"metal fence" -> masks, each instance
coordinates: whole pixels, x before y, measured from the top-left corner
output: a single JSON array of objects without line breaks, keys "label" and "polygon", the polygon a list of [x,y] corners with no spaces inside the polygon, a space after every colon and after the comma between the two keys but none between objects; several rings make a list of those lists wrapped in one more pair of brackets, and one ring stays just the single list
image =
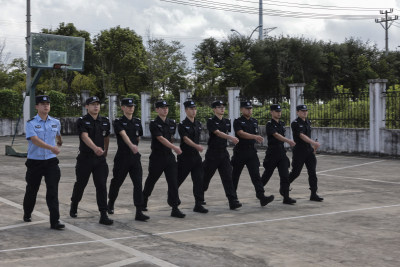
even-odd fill
[{"label": "metal fence", "polygon": [[285,122],[287,126],[290,125],[290,96],[278,95],[277,96],[249,97],[241,96],[241,99],[246,100],[250,100],[253,104],[253,118],[257,119],[259,125],[266,125],[267,121],[271,120],[270,109],[270,104],[280,104],[282,108],[282,113],[281,120]]},{"label": "metal fence", "polygon": [[197,114],[196,118],[202,123],[204,124],[207,122],[208,118],[214,117],[214,113],[211,107],[212,102],[219,100],[223,101],[226,105],[225,112],[225,117],[229,116],[228,115],[228,97],[224,95],[222,96],[218,96],[198,97],[192,97],[193,101],[195,101],[197,109]]},{"label": "metal fence", "polygon": [[314,127],[326,127],[349,128],[369,128],[369,108],[370,104],[369,99],[369,91],[364,92],[360,92],[356,94],[347,92],[343,93],[334,93],[324,97],[323,99],[317,96],[304,94],[303,95],[304,104],[308,105],[309,112],[308,117],[312,122]]},{"label": "metal fence", "polygon": [[179,122],[180,117],[179,102],[179,98],[176,98],[172,95],[167,95],[169,96],[164,98],[156,97],[152,97],[149,99],[151,108],[151,112],[150,119],[152,120],[156,118],[158,114],[155,110],[155,103],[159,100],[161,99],[166,100],[169,105],[169,107],[168,118],[176,120],[176,122]]},{"label": "metal fence", "polygon": [[397,91],[389,90],[385,92],[384,91],[384,96],[386,99],[386,114],[385,125],[387,129],[400,129],[400,91]]}]

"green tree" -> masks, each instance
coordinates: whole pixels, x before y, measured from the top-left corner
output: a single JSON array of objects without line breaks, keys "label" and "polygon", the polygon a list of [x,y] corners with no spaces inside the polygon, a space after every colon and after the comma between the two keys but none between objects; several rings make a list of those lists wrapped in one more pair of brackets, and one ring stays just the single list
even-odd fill
[{"label": "green tree", "polygon": [[95,37],[94,42],[98,66],[97,69],[97,74],[101,82],[101,86],[105,95],[111,92],[116,92],[121,95],[131,92],[140,92],[144,87],[144,74],[146,70],[146,54],[141,37],[137,35],[134,31],[127,28],[122,28],[118,26],[107,30],[101,31],[101,33]]},{"label": "green tree", "polygon": [[220,95],[219,88],[219,83],[222,79],[222,75],[221,58],[219,54],[219,44],[217,40],[213,38],[209,38],[203,40],[195,49],[193,53],[193,58],[195,66],[196,78],[195,84],[196,89],[195,94],[197,96],[216,95]]},{"label": "green tree", "polygon": [[223,70],[224,78],[224,82],[220,83],[224,87],[240,87],[246,90],[248,85],[256,79],[259,75],[253,68],[253,66],[250,60],[246,58],[244,53],[240,51],[239,47],[233,46],[230,49],[230,53],[225,60],[225,66]]},{"label": "green tree", "polygon": [[8,80],[7,85],[10,89],[11,88],[20,82],[24,82],[26,78],[26,62],[24,59],[20,58],[16,58],[12,60],[12,61],[8,66]]},{"label": "green tree", "polygon": [[72,82],[71,86],[72,90],[76,95],[80,95],[80,91],[86,90],[90,92],[90,95],[98,95],[99,91],[99,90],[96,84],[96,77],[92,74],[86,75],[78,73],[75,73],[75,76]]},{"label": "green tree", "polygon": [[179,97],[179,90],[183,89],[187,89],[188,85],[186,78],[188,74],[187,60],[182,50],[184,45],[177,41],[173,41],[169,44],[162,39],[148,39],[147,60],[147,66],[148,64],[147,75],[148,83],[153,96],[165,95],[169,92],[173,94],[175,97]]}]

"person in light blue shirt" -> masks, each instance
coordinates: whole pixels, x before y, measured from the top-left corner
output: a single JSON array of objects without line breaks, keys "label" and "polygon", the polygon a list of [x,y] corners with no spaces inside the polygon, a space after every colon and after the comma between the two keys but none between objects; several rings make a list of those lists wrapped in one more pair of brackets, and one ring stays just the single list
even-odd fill
[{"label": "person in light blue shirt", "polygon": [[48,115],[50,111],[50,98],[46,95],[36,96],[36,103],[37,115],[26,123],[26,137],[28,141],[28,151],[27,160],[25,164],[27,166],[26,179],[27,185],[23,204],[24,210],[23,220],[26,222],[31,222],[31,217],[35,204],[37,195],[43,175],[44,176],[47,189],[46,196],[46,200],[50,214],[50,224],[52,229],[60,230],[66,227],[59,222],[59,217],[58,186],[61,174],[60,169],[58,165],[59,161],[56,156],[60,153],[60,148],[62,144],[60,121]]}]

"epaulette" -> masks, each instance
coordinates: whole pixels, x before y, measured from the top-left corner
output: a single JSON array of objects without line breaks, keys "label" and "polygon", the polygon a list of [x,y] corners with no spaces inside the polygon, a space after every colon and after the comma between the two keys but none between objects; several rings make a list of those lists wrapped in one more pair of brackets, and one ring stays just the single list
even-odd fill
[{"label": "epaulette", "polygon": [[140,118],[134,117],[134,119],[140,122],[142,120]]},{"label": "epaulette", "polygon": [[121,118],[116,118],[115,121],[117,121],[121,120]]},{"label": "epaulette", "polygon": [[35,117],[33,117],[26,122],[28,122],[32,121]]},{"label": "epaulette", "polygon": [[154,122],[156,120],[152,120],[149,122]]}]

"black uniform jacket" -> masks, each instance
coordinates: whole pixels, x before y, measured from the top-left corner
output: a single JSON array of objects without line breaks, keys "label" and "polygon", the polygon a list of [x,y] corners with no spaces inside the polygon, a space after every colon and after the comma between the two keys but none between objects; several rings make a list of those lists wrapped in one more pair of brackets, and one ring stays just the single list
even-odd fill
[{"label": "black uniform jacket", "polygon": [[208,119],[207,124],[207,128],[209,132],[208,148],[211,149],[223,149],[227,147],[227,140],[223,138],[221,138],[214,134],[214,131],[218,130],[226,134],[231,131],[231,123],[229,119],[223,118],[221,120],[216,116],[213,117]]},{"label": "black uniform jacket", "polygon": [[171,149],[165,146],[160,142],[159,142],[157,138],[158,136],[162,136],[168,140],[168,141],[172,142],[172,138],[176,131],[176,121],[168,118],[164,121],[158,116],[153,120],[150,123],[150,130],[152,138],[151,145],[152,152],[171,153],[173,153]]},{"label": "black uniform jacket", "polygon": [[104,138],[110,135],[110,123],[108,117],[103,117],[99,115],[95,120],[89,113],[84,116],[79,118],[76,123],[78,131],[80,142],[79,150],[81,153],[85,153],[89,154],[92,153],[94,154],[93,150],[86,145],[81,138],[81,134],[84,132],[87,132],[89,137],[94,143],[95,145],[104,149]]}]

